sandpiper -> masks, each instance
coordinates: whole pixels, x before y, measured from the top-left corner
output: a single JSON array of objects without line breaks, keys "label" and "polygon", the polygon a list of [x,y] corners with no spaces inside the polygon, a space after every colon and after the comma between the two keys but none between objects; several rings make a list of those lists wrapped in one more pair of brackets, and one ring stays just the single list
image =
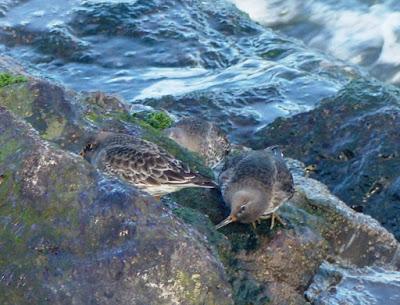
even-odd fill
[{"label": "sandpiper", "polygon": [[191,171],[187,165],[175,158],[162,148],[151,142],[130,135],[108,132],[100,132],[89,140],[87,144],[81,152],[82,156],[96,167],[109,174],[118,176],[153,195],[158,197],[178,190],[183,188],[192,187],[214,188],[216,185],[212,180],[198,173]]},{"label": "sandpiper", "polygon": [[271,228],[273,228],[275,219],[281,220],[275,213],[282,204],[293,196],[294,192],[293,178],[287,167],[280,149],[276,146],[262,150],[252,151],[247,151],[228,158],[219,177],[219,182],[224,200],[229,205],[231,210],[229,216],[215,227],[220,228],[232,222],[253,223],[258,220],[272,217]]},{"label": "sandpiper", "polygon": [[191,151],[198,153],[202,157],[204,158],[206,165],[213,168],[219,164],[223,160],[230,150],[230,146],[226,134],[219,127],[212,123],[198,118],[190,117],[182,119],[173,125],[172,127],[165,130],[166,135],[175,141],[180,145]]}]

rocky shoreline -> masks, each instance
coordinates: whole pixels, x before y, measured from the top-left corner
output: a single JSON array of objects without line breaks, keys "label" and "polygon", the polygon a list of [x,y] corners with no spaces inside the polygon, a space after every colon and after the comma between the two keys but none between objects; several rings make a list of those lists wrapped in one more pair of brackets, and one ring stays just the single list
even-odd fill
[{"label": "rocky shoreline", "polygon": [[[124,104],[118,98],[100,93],[76,93],[44,80],[29,78],[25,81],[0,87],[0,274],[0,304],[216,304],[260,305],[267,304],[335,304],[322,302],[333,295],[318,299],[314,282],[327,262],[336,266],[353,270],[371,267],[397,274],[400,267],[400,247],[395,237],[371,217],[355,211],[331,193],[325,185],[306,175],[303,162],[287,159],[295,180],[296,195],[279,210],[288,225],[269,231],[269,222],[264,222],[255,229],[248,225],[234,224],[219,231],[215,231],[214,224],[222,220],[226,212],[219,192],[215,190],[186,189],[165,197],[159,202],[124,182],[104,175],[79,156],[79,152],[88,136],[99,130],[111,130],[139,136],[156,143],[186,162],[194,169],[208,175],[212,175],[199,158],[180,147],[143,121],[131,115]],[[288,155],[309,163],[294,152],[303,138],[299,137],[299,141],[284,145]],[[263,130],[257,135],[257,145],[264,146],[272,132]],[[270,128],[285,130],[289,121],[277,121]],[[340,280],[329,284],[331,288],[340,289]],[[299,116],[306,117],[314,112],[310,112]],[[291,125],[292,130],[303,131]],[[2,64],[4,70],[11,66]],[[357,196],[351,204],[358,203]],[[314,156],[310,148],[310,159]]]},{"label": "rocky shoreline", "polygon": [[399,178],[400,168],[400,153],[399,149],[400,137],[398,130],[400,123],[400,91],[396,87],[384,86],[378,82],[361,78],[351,82],[332,99],[327,99],[314,109],[287,119],[279,119],[257,132],[246,144],[253,148],[262,148],[272,144],[283,146],[286,155],[299,160],[316,168],[310,175],[326,184],[334,194],[351,206],[371,216],[376,219],[399,239],[400,235],[400,182]]}]

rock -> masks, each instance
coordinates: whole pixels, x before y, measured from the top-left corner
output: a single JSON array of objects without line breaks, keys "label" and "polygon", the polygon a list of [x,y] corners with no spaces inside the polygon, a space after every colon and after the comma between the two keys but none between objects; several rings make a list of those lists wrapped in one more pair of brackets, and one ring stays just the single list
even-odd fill
[{"label": "rock", "polygon": [[324,262],[315,276],[312,283],[306,292],[306,296],[314,305],[339,305],[343,304],[362,305],[378,305],[382,304],[391,305],[395,305],[400,304],[400,272],[376,267],[353,268],[349,267],[346,268]]},{"label": "rock", "polygon": [[376,219],[399,239],[400,235],[400,217],[398,180],[400,169],[400,154],[397,148],[400,141],[400,134],[397,129],[400,124],[400,103],[398,90],[386,87],[376,82],[361,79],[351,82],[333,98],[325,100],[320,106],[311,111],[297,115],[287,119],[279,119],[256,133],[247,144],[254,148],[261,148],[277,144],[282,146],[287,156],[300,160],[309,165],[313,165],[317,168],[311,175],[327,185],[334,194],[338,196],[350,206],[354,206],[360,210]]},{"label": "rock", "polygon": [[130,115],[125,106],[118,98],[98,92],[81,94],[66,90],[60,86],[38,79],[32,79],[28,82],[0,88],[0,104],[28,122],[37,130],[42,138],[57,144],[64,149],[78,154],[89,137],[100,130],[120,132],[142,137],[159,145],[188,164],[193,169],[198,171],[207,176],[212,176],[211,170],[205,167],[202,160],[181,147],[145,122]]},{"label": "rock", "polygon": [[207,245],[203,235],[189,227],[151,198],[132,187],[117,180],[106,177],[99,173],[79,156],[43,140],[43,134],[34,130],[26,123],[17,118],[3,107],[0,107],[0,171],[2,178],[0,185],[0,304],[178,304],[233,304],[232,291],[222,264]]},{"label": "rock", "polygon": [[[390,266],[390,268],[400,269],[400,249],[399,244],[392,234],[380,226],[378,222],[369,216],[354,211],[338,198],[331,194],[326,186],[315,180],[305,176],[304,165],[299,161],[288,159],[287,161],[293,174],[296,191],[295,196],[277,211],[288,223],[287,227],[269,230],[269,222],[263,221],[254,231],[250,225],[236,223],[219,230],[228,237],[234,258],[229,266],[231,270],[247,271],[247,277],[252,279],[264,288],[271,304],[281,305],[286,304],[307,304],[303,294],[321,264],[325,260],[362,267],[367,266]],[[201,196],[191,190],[184,190],[170,195],[180,204],[207,214],[215,225],[225,217],[220,211],[223,202],[219,195],[209,191]],[[186,221],[196,226],[196,222],[190,217]],[[234,279],[237,274],[230,273]]]},{"label": "rock", "polygon": [[[376,220],[369,216],[361,213],[356,212],[350,208],[342,201],[335,196],[331,194],[327,187],[318,181],[300,174],[299,170],[294,170],[293,176],[297,186],[295,197],[282,211],[282,215],[298,225],[303,226],[305,225],[312,230],[319,233],[328,243],[330,250],[330,255],[336,257],[336,259],[358,266],[379,265],[391,265],[399,267],[400,261],[397,255],[399,248],[399,244],[395,237],[380,225]],[[288,160],[292,167],[302,167],[298,161]],[[299,213],[308,212],[310,217],[300,217]]]}]

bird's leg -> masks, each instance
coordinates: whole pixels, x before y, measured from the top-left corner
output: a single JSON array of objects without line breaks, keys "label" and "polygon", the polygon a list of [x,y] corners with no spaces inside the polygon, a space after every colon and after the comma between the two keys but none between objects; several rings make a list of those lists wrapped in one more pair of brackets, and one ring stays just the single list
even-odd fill
[{"label": "bird's leg", "polygon": [[261,224],[261,219],[260,218],[251,223],[254,230],[256,230],[256,229],[257,223],[258,225]]},{"label": "bird's leg", "polygon": [[282,219],[277,213],[272,213],[271,229],[272,230],[275,224],[275,218],[282,226],[286,226],[286,224]]},{"label": "bird's leg", "polygon": [[272,230],[274,228],[275,224],[275,219],[284,226],[286,226],[286,224],[277,213],[269,213],[271,214],[263,215],[259,218],[262,219],[267,219],[271,218],[271,224],[270,229]]}]

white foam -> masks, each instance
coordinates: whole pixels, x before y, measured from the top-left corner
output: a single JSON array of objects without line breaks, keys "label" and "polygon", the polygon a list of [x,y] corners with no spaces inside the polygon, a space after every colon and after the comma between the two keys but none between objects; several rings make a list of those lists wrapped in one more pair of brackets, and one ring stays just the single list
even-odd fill
[{"label": "white foam", "polygon": [[277,24],[285,23],[290,21],[297,17],[303,6],[303,1],[289,0],[285,1],[277,0],[231,0],[239,9],[247,13],[254,20],[260,23],[270,26]]},{"label": "white foam", "polygon": [[[160,97],[166,95],[179,95],[199,90],[205,90],[210,88],[224,85],[226,88],[230,86],[238,87],[242,84],[256,78],[265,76],[264,71],[275,64],[267,61],[249,59],[215,73],[206,72],[206,70],[199,68],[186,69],[178,68],[173,74],[171,69],[160,68],[147,70],[147,72],[142,74],[142,78],[148,80],[153,78],[156,82],[142,90],[139,95],[134,98],[139,99]],[[168,78],[160,77],[161,76],[168,76]],[[176,77],[171,78],[172,74]]]},{"label": "white foam", "polygon": [[[400,62],[400,14],[398,2],[390,0],[383,0],[379,4],[367,5],[363,2],[356,0],[341,0],[328,3],[322,0],[305,1],[299,0],[282,1],[272,0],[231,0],[238,8],[248,13],[251,18],[258,22],[267,26],[271,26],[278,30],[286,30],[280,25],[307,24],[315,24],[315,33],[304,32],[299,34],[304,37],[296,37],[307,41],[310,46],[326,51],[339,58],[355,64],[361,64],[372,69],[376,68],[375,75],[385,71],[381,64],[389,65],[388,70],[400,71],[397,67]],[[393,82],[399,82],[399,73],[393,73],[396,75],[386,80]]]}]

